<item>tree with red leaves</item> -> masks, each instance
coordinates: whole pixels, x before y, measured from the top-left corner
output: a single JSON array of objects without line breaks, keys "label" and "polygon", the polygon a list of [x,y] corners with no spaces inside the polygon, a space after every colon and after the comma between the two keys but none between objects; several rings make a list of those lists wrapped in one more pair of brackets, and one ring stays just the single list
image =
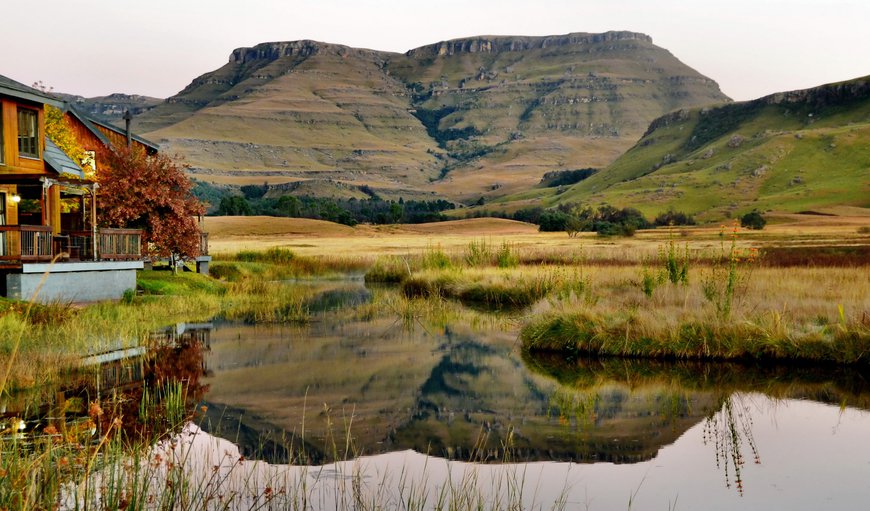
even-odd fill
[{"label": "tree with red leaves", "polygon": [[204,213],[204,207],[191,193],[192,184],[178,165],[164,154],[146,155],[143,150],[136,148],[103,148],[97,159],[98,169],[96,177],[99,184],[98,202],[100,223],[114,227],[143,229],[143,244],[150,256],[192,258],[199,255],[199,228],[196,218]]}]

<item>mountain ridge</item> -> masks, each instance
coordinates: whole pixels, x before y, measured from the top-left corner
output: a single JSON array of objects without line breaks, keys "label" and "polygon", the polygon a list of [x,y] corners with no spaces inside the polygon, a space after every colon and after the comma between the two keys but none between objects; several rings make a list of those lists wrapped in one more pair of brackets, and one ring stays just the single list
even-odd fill
[{"label": "mountain ridge", "polygon": [[[308,40],[268,42],[232,50],[225,65],[194,78],[185,89],[134,120],[134,129],[187,159],[194,172],[214,182],[235,184],[262,183],[263,174],[271,182],[326,178],[390,189],[423,191],[463,201],[499,196],[535,185],[544,173],[554,170],[606,165],[634,143],[653,119],[675,108],[729,101],[711,79],[686,66],[665,49],[655,46],[649,36],[634,32],[616,31],[595,34],[579,32],[554,36],[476,36],[432,43],[400,54]],[[250,179],[239,174],[250,170]]]},{"label": "mountain ridge", "polygon": [[655,119],[637,143],[601,172],[555,195],[550,191],[537,194],[536,199],[551,204],[582,203],[637,207],[649,215],[669,209],[678,209],[710,220],[742,214],[754,209],[794,212],[837,205],[870,207],[870,76],[810,88],[776,93],[752,100],[676,111]]}]

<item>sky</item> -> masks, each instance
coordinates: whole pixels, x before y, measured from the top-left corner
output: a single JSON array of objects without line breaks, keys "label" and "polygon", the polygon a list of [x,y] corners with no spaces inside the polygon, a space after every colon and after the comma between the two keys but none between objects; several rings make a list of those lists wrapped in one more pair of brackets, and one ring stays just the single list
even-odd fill
[{"label": "sky", "polygon": [[263,42],[308,39],[357,47],[399,52],[448,39],[479,35],[555,35],[573,32],[638,31],[652,36],[653,41],[699,72],[717,81],[725,94],[736,100],[752,99],[776,92],[798,89],[870,75],[870,0],[551,0],[501,0],[495,1],[443,0],[428,2],[373,0],[85,0],[41,0],[37,2],[17,2],[13,11],[22,11],[16,23],[5,24],[0,34],[0,74],[27,84],[39,81],[56,91],[91,97],[119,92],[164,98],[176,94],[196,77],[224,65],[233,49]]}]

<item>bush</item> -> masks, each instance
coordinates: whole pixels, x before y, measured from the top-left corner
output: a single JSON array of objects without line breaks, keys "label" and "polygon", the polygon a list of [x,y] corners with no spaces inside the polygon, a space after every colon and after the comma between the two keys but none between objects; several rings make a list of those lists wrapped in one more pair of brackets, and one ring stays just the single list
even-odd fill
[{"label": "bush", "polygon": [[673,226],[696,225],[694,218],[686,213],[672,210],[667,211],[658,215],[653,222],[655,226]]},{"label": "bush", "polygon": [[542,232],[560,232],[566,230],[570,218],[568,214],[560,211],[544,211],[539,218],[539,230]]},{"label": "bush", "polygon": [[753,211],[744,215],[740,219],[740,223],[742,227],[755,230],[760,230],[764,228],[766,224],[766,220],[764,218],[757,210],[753,210]]},{"label": "bush", "polygon": [[589,177],[597,172],[597,169],[591,168],[586,168],[582,169],[555,171],[545,173],[538,186],[549,187],[555,187],[575,184]]}]

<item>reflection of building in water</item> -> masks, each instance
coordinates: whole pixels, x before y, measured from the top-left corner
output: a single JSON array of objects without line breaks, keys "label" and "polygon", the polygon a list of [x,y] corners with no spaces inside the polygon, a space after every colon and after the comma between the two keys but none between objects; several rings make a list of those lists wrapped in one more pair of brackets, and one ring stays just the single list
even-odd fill
[{"label": "reflection of building in water", "polygon": [[[86,368],[98,366],[94,383],[97,393],[109,391],[125,392],[133,386],[140,385],[146,380],[146,364],[155,352],[168,349],[179,349],[196,345],[207,351],[210,346],[210,335],[214,325],[210,323],[180,323],[154,332],[149,335],[148,342],[150,349],[143,346],[116,350],[87,357],[82,360],[81,367]],[[200,366],[204,375],[208,371],[203,357]]]},{"label": "reflection of building in water", "polygon": [[92,368],[97,368],[94,378],[94,387],[98,395],[104,389],[122,392],[140,384],[144,381],[144,358],[147,352],[145,347],[140,346],[89,356],[82,360],[81,367],[87,371]]},{"label": "reflection of building in water", "polygon": [[212,323],[178,323],[178,324],[153,332],[149,336],[149,340],[152,344],[177,345],[188,344],[198,340],[204,347],[210,347],[210,339],[211,333],[214,327]]},{"label": "reflection of building in water", "polygon": [[198,380],[208,372],[203,353],[209,349],[212,323],[180,323],[150,334],[145,345],[114,349],[84,357],[78,368],[70,373],[60,389],[49,396],[42,394],[36,389],[29,389],[0,399],[0,419],[12,417],[31,417],[38,420],[47,417],[60,418],[67,414],[79,414],[87,411],[87,400],[98,400],[125,395],[137,406],[142,390],[148,385],[179,381],[188,386],[188,395],[197,400],[202,390]]}]

